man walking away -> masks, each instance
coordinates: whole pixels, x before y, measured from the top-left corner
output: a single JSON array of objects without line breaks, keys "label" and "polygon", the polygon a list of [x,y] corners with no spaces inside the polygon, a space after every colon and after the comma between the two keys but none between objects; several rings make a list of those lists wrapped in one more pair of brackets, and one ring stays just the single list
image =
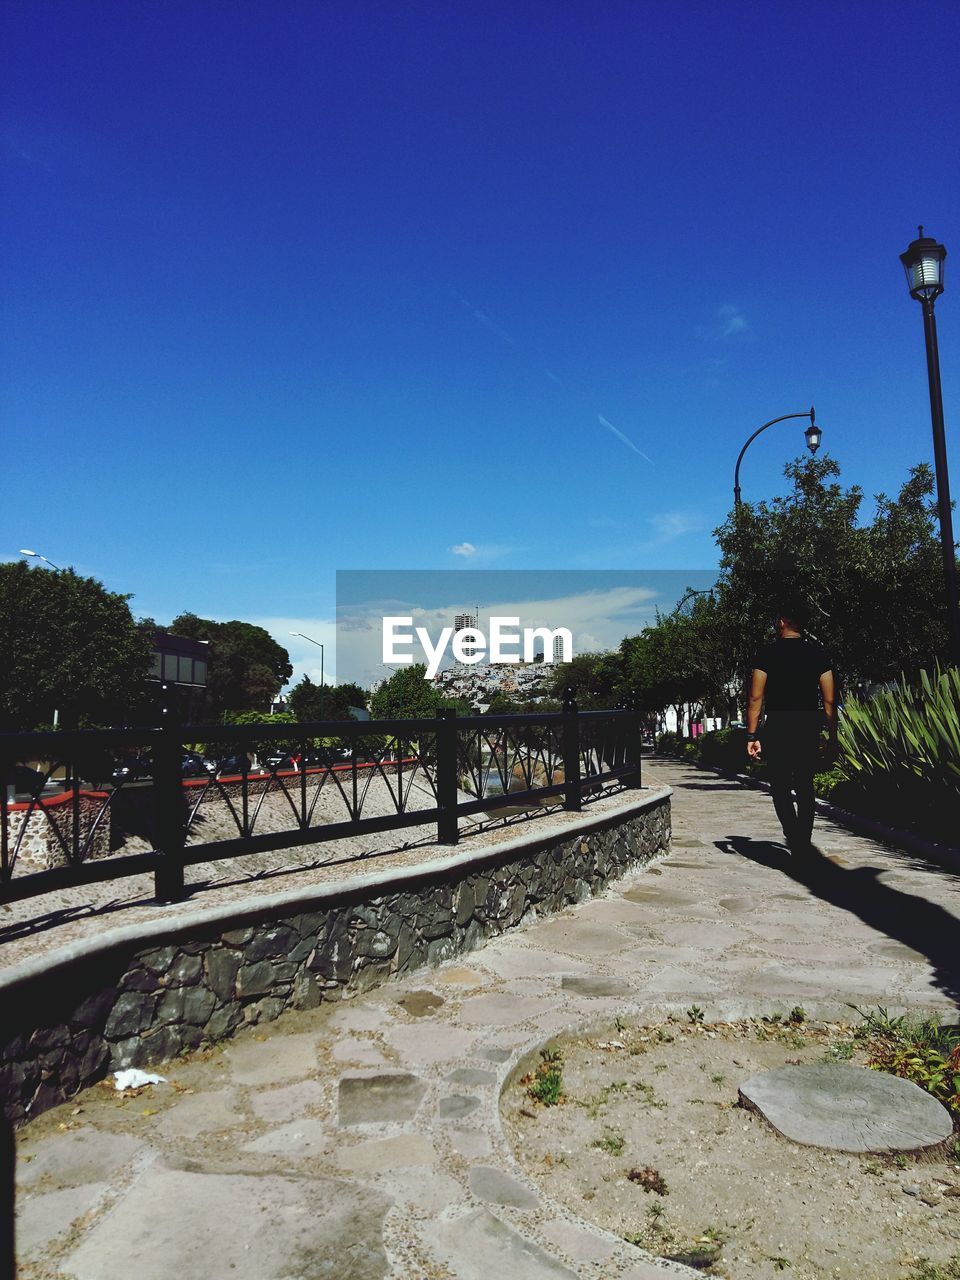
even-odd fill
[{"label": "man walking away", "polygon": [[[821,727],[825,718],[829,733],[831,757],[835,752],[837,732],[835,681],[830,660],[821,644],[804,636],[805,611],[798,605],[785,606],[776,616],[776,640],[762,648],[754,661],[747,709],[748,755],[767,760],[773,802],[791,853],[802,856],[810,851],[815,808],[813,778],[818,766]],[[766,713],[762,735],[757,735],[762,705]]]}]

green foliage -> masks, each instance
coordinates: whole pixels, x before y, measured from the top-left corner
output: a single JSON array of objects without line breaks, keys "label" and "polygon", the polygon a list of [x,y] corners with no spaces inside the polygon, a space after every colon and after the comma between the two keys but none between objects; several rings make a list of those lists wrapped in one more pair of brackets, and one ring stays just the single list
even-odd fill
[{"label": "green foliage", "polygon": [[695,1004],[686,1010],[686,1015],[689,1022],[694,1025],[702,1024],[704,1021],[704,1010],[698,1005]]},{"label": "green foliage", "polygon": [[352,683],[331,686],[314,684],[305,674],[287,696],[287,704],[298,721],[345,720],[353,719],[348,708],[353,707],[366,708],[368,695],[365,690]]},{"label": "green foliage", "polygon": [[731,621],[727,633],[734,642],[734,669],[745,673],[755,650],[768,635],[776,607],[786,598],[804,600],[812,611],[810,630],[827,648],[848,683],[886,681],[946,653],[945,611],[937,525],[932,501],[933,476],[926,464],[914,468],[895,502],[879,494],[873,523],[860,524],[861,491],[857,486],[844,490],[837,481],[840,466],[827,456],[794,461],[784,469],[793,489],[769,503],[743,503],[716,532],[723,570],[717,594],[718,607]]},{"label": "green foliage", "polygon": [[591,1145],[614,1157],[618,1157],[622,1155],[625,1145],[625,1140],[622,1134],[618,1130],[607,1129],[601,1138],[594,1141]]},{"label": "green foliage", "polygon": [[[248,754],[262,758],[269,753],[276,750],[294,754],[298,752],[300,744],[295,738],[287,736],[254,740],[239,736],[222,742],[204,743],[194,743],[194,749],[212,759],[221,760],[230,756]],[[296,718],[291,712],[281,712],[271,715],[255,711],[223,712],[222,721],[224,725],[249,726],[271,725],[276,726],[295,726]]]},{"label": "green foliage", "polygon": [[444,697],[433,682],[426,678],[426,664],[413,664],[398,669],[375,691],[370,700],[371,715],[375,719],[433,718],[441,708],[450,707],[456,710],[458,714],[472,714],[472,708],[466,699]]},{"label": "green foliage", "polygon": [[131,614],[127,595],[108,592],[99,581],[76,574],[72,569],[53,571],[19,562],[0,564],[0,723],[6,731],[29,730],[50,723],[58,709],[62,728],[146,722],[147,717],[146,681],[153,641],[151,625],[138,626]]},{"label": "green foliage", "polygon": [[904,1280],[960,1280],[960,1254],[954,1254],[951,1258],[941,1264],[936,1263],[925,1257],[920,1257]]},{"label": "green foliage", "polygon": [[618,655],[613,653],[583,653],[575,656],[571,662],[560,664],[556,667],[550,690],[555,698],[562,701],[568,688],[572,688],[580,710],[606,709],[615,707],[620,699],[623,682],[623,671]]},{"label": "green foliage", "polygon": [[746,751],[746,730],[727,728],[708,732],[699,739],[700,756],[700,763],[736,772],[744,772],[748,762]]},{"label": "green foliage", "polygon": [[936,1015],[915,1021],[905,1017],[892,1019],[881,1008],[876,1014],[860,1012],[864,1020],[860,1034],[869,1041],[869,1065],[913,1082],[937,1099],[960,1120],[960,1032],[956,1028],[943,1026]]},{"label": "green foliage", "polygon": [[936,669],[931,676],[922,670],[916,683],[903,679],[865,701],[847,700],[839,725],[840,771],[875,812],[903,825],[920,815],[930,829],[953,835],[960,827],[960,668]]},{"label": "green foliage", "polygon": [[683,746],[682,740],[675,732],[665,732],[656,739],[655,749],[658,754],[669,756],[681,755]]},{"label": "green foliage", "polygon": [[186,613],[174,619],[169,629],[173,634],[208,643],[207,713],[213,720],[220,720],[225,711],[266,711],[292,673],[288,652],[274,640],[264,628],[237,620],[221,623]]},{"label": "green foliage", "polygon": [[558,1050],[548,1049],[540,1050],[541,1061],[532,1075],[524,1077],[522,1082],[527,1084],[527,1092],[529,1097],[545,1106],[554,1106],[562,1102],[565,1098],[562,1075],[563,1065],[562,1053]]},{"label": "green foliage", "polygon": [[815,794],[821,799],[828,801],[835,797],[838,789],[845,780],[844,772],[840,766],[836,765],[828,771],[820,772],[814,775],[814,784]]}]

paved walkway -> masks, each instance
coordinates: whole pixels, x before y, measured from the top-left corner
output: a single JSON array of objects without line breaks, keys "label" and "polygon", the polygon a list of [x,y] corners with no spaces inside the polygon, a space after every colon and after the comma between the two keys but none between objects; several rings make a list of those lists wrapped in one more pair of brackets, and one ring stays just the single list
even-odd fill
[{"label": "paved walkway", "polygon": [[21,1278],[73,1277],[84,1280],[356,1280],[618,1278],[653,1280],[668,1269],[543,1199],[513,1160],[501,1133],[497,1109],[501,1085],[520,1055],[559,1031],[622,1012],[634,1017],[702,1006],[708,1020],[804,1005],[809,1017],[851,1015],[844,1003],[955,1011],[960,992],[960,878],[820,821],[814,836],[824,857],[810,872],[796,869],[775,841],[779,830],[767,795],[680,764],[655,761],[647,770],[647,780],[675,787],[672,855],[598,899],[500,938],[469,956],[324,1009],[247,1032],[218,1052],[161,1070],[174,1083],[123,1101],[105,1085],[39,1120],[21,1134],[19,1224]]}]

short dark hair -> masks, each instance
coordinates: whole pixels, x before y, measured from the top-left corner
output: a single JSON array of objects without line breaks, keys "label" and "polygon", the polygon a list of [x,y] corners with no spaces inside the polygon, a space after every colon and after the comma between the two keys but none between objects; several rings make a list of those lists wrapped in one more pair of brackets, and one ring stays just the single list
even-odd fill
[{"label": "short dark hair", "polygon": [[810,614],[807,606],[801,601],[791,599],[783,601],[776,610],[776,617],[781,618],[790,623],[798,630],[804,630],[808,623]]}]

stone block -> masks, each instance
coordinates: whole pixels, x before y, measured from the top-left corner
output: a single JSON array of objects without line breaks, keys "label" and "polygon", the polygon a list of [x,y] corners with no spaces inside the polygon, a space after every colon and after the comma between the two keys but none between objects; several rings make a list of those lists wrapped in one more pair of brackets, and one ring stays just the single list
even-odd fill
[{"label": "stone block", "polygon": [[224,932],[220,937],[224,945],[231,948],[243,948],[250,942],[254,935],[254,928],[249,927]]},{"label": "stone block", "polygon": [[398,938],[382,930],[364,930],[358,936],[355,944],[358,955],[365,957],[378,958],[385,958],[393,955],[397,948]]},{"label": "stone block", "polygon": [[260,1023],[274,1021],[279,1017],[286,1007],[286,1003],[281,997],[266,997],[243,1006],[243,1020],[249,1025],[256,1025]]},{"label": "stone block", "polygon": [[120,1040],[136,1035],[151,1025],[158,1002],[158,996],[154,993],[126,992],[118,997],[107,1019],[104,1031],[106,1038],[112,1040]]},{"label": "stone block", "polygon": [[181,987],[193,985],[199,981],[202,967],[202,958],[200,954],[192,954],[181,951],[170,966],[165,975],[168,983],[172,986]]},{"label": "stone block", "polygon": [[169,1276],[228,1275],[238,1280],[328,1280],[381,1280],[389,1269],[382,1238],[384,1219],[392,1201],[382,1193],[339,1180],[315,1175],[309,1179],[264,1175],[197,1173],[156,1166],[145,1173],[109,1215],[103,1218],[64,1261],[63,1269],[77,1280],[129,1280],[134,1258],[137,1280],[169,1280]]},{"label": "stone block", "polygon": [[217,1002],[214,993],[200,986],[187,989],[183,1000],[182,1017],[183,1021],[194,1026],[205,1026],[214,1011]]},{"label": "stone block", "polygon": [[402,1122],[413,1119],[426,1091],[426,1085],[417,1075],[404,1072],[383,1072],[372,1075],[344,1075],[339,1082],[338,1095],[339,1123],[342,1128],[371,1123]]},{"label": "stone block", "polygon": [[138,958],[140,966],[158,975],[166,974],[176,957],[177,949],[172,946],[166,946],[140,954]]},{"label": "stone block", "polygon": [[[111,986],[102,988],[90,994],[77,1005],[70,1018],[70,1026],[97,1029],[102,1029],[113,1007],[117,997],[117,990]],[[151,975],[152,987],[145,986],[137,988],[144,991],[155,989],[157,984],[155,975]]]},{"label": "stone block", "polygon": [[236,984],[243,958],[239,952],[215,946],[205,955],[204,962],[206,984],[220,1000],[231,1000],[236,994]]},{"label": "stone block", "polygon": [[291,1002],[294,1008],[304,1010],[318,1007],[322,999],[320,987],[313,976],[306,972],[299,972],[295,978],[292,991]]},{"label": "stone block", "polygon": [[244,949],[246,962],[250,964],[277,957],[289,958],[289,953],[299,944],[300,938],[294,930],[286,925],[278,926],[274,925],[266,929],[260,928]]},{"label": "stone block", "polygon": [[295,966],[288,964],[277,964],[269,960],[262,960],[252,964],[243,965],[239,971],[237,983],[237,994],[244,999],[259,995],[265,995],[273,990],[277,983],[282,981],[292,979],[295,972]]},{"label": "stone block", "polygon": [[458,952],[453,938],[447,937],[442,937],[429,942],[427,949],[427,964],[431,966],[437,966],[452,958]]},{"label": "stone block", "polygon": [[537,1209],[539,1202],[538,1197],[514,1178],[492,1166],[475,1165],[469,1172],[469,1185],[471,1190],[479,1199],[491,1204],[508,1206],[524,1210]]},{"label": "stone block", "polygon": [[242,1020],[242,1010],[239,1002],[233,1002],[217,1009],[212,1013],[204,1029],[207,1039],[215,1043],[229,1036]]}]

